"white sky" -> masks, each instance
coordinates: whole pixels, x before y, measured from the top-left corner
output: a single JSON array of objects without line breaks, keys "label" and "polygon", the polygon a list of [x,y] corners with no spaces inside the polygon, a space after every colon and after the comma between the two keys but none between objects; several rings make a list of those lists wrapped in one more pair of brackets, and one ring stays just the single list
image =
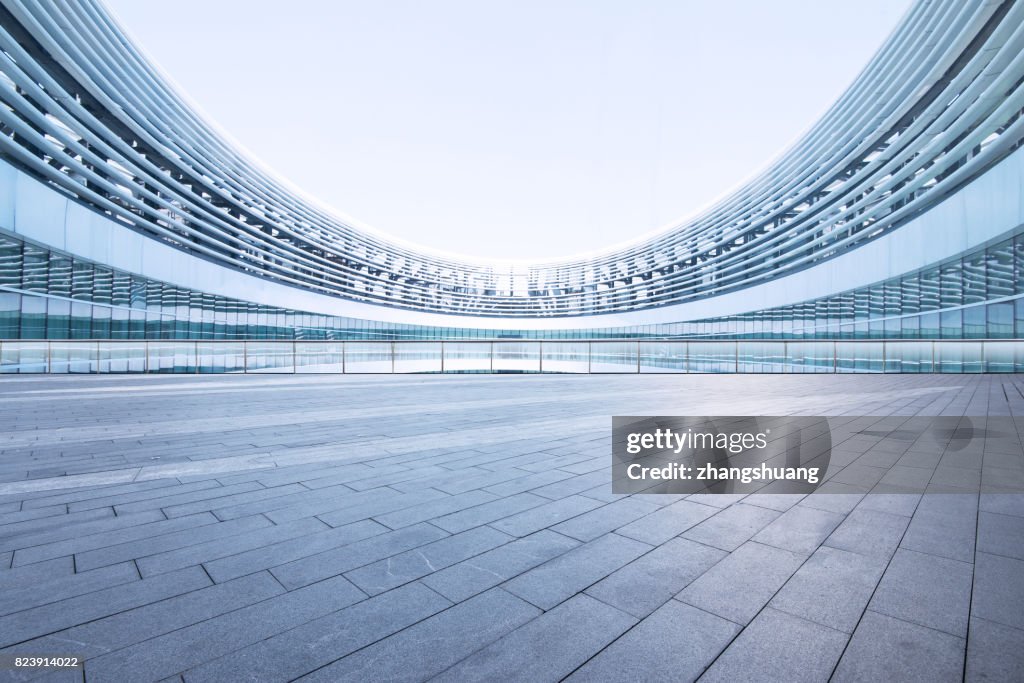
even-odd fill
[{"label": "white sky", "polygon": [[209,116],[270,168],[320,201],[382,232],[455,254],[516,259],[567,256],[630,240],[692,213],[759,169],[815,121],[857,75],[907,10],[909,0],[614,0],[288,0],[176,0],[172,3],[105,0],[133,38]]}]

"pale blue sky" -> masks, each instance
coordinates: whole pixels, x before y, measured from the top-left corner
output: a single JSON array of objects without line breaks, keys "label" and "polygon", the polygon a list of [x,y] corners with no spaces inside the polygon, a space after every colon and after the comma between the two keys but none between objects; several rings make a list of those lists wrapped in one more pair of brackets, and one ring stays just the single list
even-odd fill
[{"label": "pale blue sky", "polygon": [[817,119],[860,71],[907,10],[909,0],[775,0],[766,3],[753,0],[525,0],[494,2],[479,0],[176,0],[172,3],[105,0],[137,42],[213,120],[280,176],[347,216],[408,241],[459,254],[515,259],[565,256],[631,240],[692,213],[763,166]]}]

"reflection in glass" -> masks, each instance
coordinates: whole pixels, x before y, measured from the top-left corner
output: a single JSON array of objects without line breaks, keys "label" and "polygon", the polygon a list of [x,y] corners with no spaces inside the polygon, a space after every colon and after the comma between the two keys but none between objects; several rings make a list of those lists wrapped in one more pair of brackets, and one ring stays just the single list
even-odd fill
[{"label": "reflection in glass", "polygon": [[97,344],[93,342],[82,343],[78,342],[64,342],[56,341],[49,344],[50,362],[49,372],[56,374],[88,374],[97,372]]},{"label": "reflection in glass", "polygon": [[0,373],[44,373],[48,371],[48,344],[44,342],[4,341],[0,343]]},{"label": "reflection in glass", "polygon": [[493,359],[493,371],[498,372],[540,372],[540,342],[494,342],[492,347]]},{"label": "reflection in glass", "polygon": [[590,371],[594,373],[636,373],[638,369],[638,347],[636,342],[593,342],[591,346]]},{"label": "reflection in glass", "polygon": [[444,372],[489,372],[491,360],[490,353],[490,342],[447,342],[443,344],[444,366]]},{"label": "reflection in glass", "polygon": [[692,373],[729,373],[736,372],[736,342],[689,342],[687,369]]},{"label": "reflection in glass", "polygon": [[791,342],[786,345],[790,364],[790,372],[797,373],[831,373],[835,371],[834,360],[834,345],[829,342]]},{"label": "reflection in glass", "polygon": [[589,344],[582,342],[544,342],[542,346],[542,371],[546,373],[584,373],[589,372]]},{"label": "reflection in glass", "polygon": [[264,342],[247,342],[245,351],[246,373],[294,373],[293,346],[291,342]]},{"label": "reflection in glass", "polygon": [[885,358],[884,372],[891,373],[910,373],[915,374],[933,372],[933,343],[929,341],[919,342],[887,342],[885,346],[886,360]]},{"label": "reflection in glass", "polygon": [[883,342],[845,342],[841,341],[836,343],[836,372],[843,373],[879,373],[883,371]]},{"label": "reflection in glass", "polygon": [[982,342],[954,342],[948,343],[936,344],[935,355],[939,371],[943,373],[978,373],[982,371]]},{"label": "reflection in glass", "polygon": [[640,373],[684,373],[688,370],[686,364],[687,352],[687,341],[665,341],[663,342],[640,342]]},{"label": "reflection in glass", "polygon": [[153,341],[148,343],[147,371],[151,373],[192,373],[196,370],[195,350],[196,344],[192,342]]},{"label": "reflection in glass", "polygon": [[413,342],[413,343],[394,344],[394,373],[436,373],[442,371],[442,353],[441,342]]},{"label": "reflection in glass", "polygon": [[197,347],[198,364],[200,373],[236,373],[245,371],[245,350],[242,342],[198,342]]},{"label": "reflection in glass", "polygon": [[346,373],[393,373],[392,346],[391,342],[346,342],[344,346],[344,360]]},{"label": "reflection in glass", "polygon": [[737,368],[740,373],[777,373],[786,372],[788,364],[786,353],[786,344],[782,342],[771,342],[741,341],[738,345],[738,359]]},{"label": "reflection in glass", "polygon": [[300,373],[339,373],[343,372],[344,351],[342,342],[323,343],[319,342],[295,342],[295,372]]},{"label": "reflection in glass", "polygon": [[128,343],[124,342],[106,342],[100,341],[98,345],[98,373],[138,373],[145,372],[146,366],[146,348],[143,342]]}]

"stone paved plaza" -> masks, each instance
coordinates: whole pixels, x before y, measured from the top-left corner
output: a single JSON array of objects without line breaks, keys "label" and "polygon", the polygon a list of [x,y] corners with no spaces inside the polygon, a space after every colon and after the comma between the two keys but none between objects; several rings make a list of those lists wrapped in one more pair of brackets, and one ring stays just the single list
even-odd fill
[{"label": "stone paved plaza", "polygon": [[[48,680],[327,681],[429,680],[628,681],[1023,680],[1024,676],[1024,494],[970,492],[970,481],[1024,488],[1024,469],[1016,433],[984,452],[984,470],[948,466],[942,452],[865,434],[835,442],[826,492],[810,495],[614,495],[610,488],[611,415],[697,415],[1024,416],[1024,381],[1008,376],[463,376],[161,376],[27,377],[0,379],[0,647],[7,653],[84,655],[86,670],[43,674]],[[885,493],[893,481],[914,482],[946,493]],[[0,680],[29,680],[30,673],[6,670]]]}]

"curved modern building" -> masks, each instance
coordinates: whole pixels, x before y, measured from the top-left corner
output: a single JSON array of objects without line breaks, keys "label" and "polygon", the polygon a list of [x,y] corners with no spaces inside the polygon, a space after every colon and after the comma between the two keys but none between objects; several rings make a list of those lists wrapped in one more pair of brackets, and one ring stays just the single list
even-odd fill
[{"label": "curved modern building", "polygon": [[[1024,369],[1020,344],[993,344],[1024,337],[1024,4],[1011,1],[923,0],[914,6],[853,84],[811,129],[764,172],[696,217],[654,237],[594,256],[521,265],[485,264],[434,254],[358,229],[298,195],[231,146],[180,97],[95,0],[1,0],[0,19],[0,336],[0,348],[24,349],[12,340],[502,340],[689,340],[737,342],[731,360],[773,357],[771,339],[806,343],[807,358],[817,358],[814,343],[832,341],[832,369],[840,365],[838,341],[888,341],[904,368],[942,369],[933,339],[965,342],[940,347],[956,368]],[[884,350],[864,367],[892,359]],[[646,353],[637,341],[637,367]]]}]

